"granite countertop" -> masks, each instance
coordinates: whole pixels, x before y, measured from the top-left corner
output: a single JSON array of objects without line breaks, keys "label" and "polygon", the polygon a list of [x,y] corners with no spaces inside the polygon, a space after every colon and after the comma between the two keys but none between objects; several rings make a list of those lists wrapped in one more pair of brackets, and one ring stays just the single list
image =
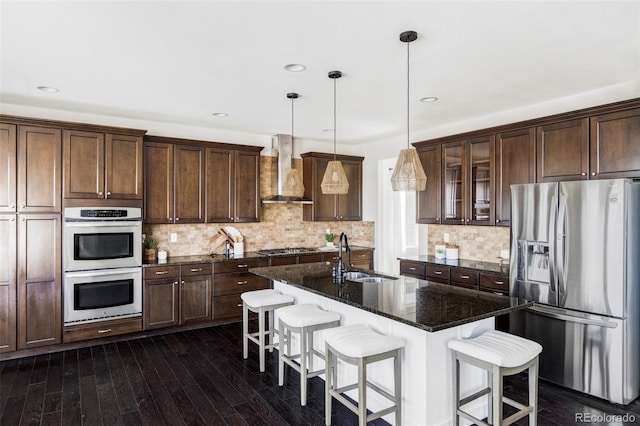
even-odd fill
[{"label": "granite countertop", "polygon": [[[534,303],[527,300],[461,288],[403,276],[379,283],[362,283],[346,281],[342,284],[335,283],[331,275],[332,267],[321,262],[316,263],[256,268],[248,270],[257,275],[288,284],[362,309],[427,331],[433,332],[526,308]],[[373,271],[364,271],[387,276]]]},{"label": "granite countertop", "polygon": [[415,255],[413,256],[405,256],[396,258],[399,260],[403,260],[420,262],[432,264],[458,267],[473,270],[479,272],[487,272],[499,275],[509,276],[509,263],[498,263],[460,259],[455,260],[447,259],[437,259],[431,255]]}]

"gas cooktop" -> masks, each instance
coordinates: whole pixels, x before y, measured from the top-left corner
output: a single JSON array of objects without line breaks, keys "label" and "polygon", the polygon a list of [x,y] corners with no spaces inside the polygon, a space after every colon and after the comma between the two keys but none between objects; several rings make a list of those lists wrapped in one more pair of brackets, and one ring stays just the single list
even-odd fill
[{"label": "gas cooktop", "polygon": [[302,247],[298,248],[281,248],[269,249],[259,250],[258,253],[268,255],[287,254],[291,254],[306,253],[318,251],[316,248],[307,248]]}]

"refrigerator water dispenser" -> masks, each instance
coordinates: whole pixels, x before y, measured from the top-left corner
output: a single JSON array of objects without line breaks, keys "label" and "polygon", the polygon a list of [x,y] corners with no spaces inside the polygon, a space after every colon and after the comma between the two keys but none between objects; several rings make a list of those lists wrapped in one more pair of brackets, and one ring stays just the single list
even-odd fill
[{"label": "refrigerator water dispenser", "polygon": [[518,280],[526,282],[534,282],[548,285],[550,283],[549,262],[549,246],[548,242],[534,241],[518,240]]}]

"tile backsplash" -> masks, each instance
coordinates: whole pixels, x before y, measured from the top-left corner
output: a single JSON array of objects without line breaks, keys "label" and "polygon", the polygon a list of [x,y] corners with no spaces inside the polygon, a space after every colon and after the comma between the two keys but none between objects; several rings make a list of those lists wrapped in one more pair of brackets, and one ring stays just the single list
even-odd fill
[{"label": "tile backsplash", "polygon": [[459,257],[463,259],[491,262],[497,262],[501,249],[508,249],[510,242],[509,227],[488,226],[448,225],[428,225],[428,255],[434,255],[434,245],[438,242],[443,241],[443,233],[449,233],[449,243],[459,247]]}]

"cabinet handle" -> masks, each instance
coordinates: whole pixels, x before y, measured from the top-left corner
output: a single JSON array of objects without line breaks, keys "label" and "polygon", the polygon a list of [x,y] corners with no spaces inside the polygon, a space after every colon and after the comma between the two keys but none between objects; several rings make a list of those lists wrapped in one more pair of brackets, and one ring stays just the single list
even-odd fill
[{"label": "cabinet handle", "polygon": [[197,272],[202,271],[202,268],[191,268],[190,271],[193,272]]},{"label": "cabinet handle", "polygon": [[592,176],[596,176],[596,172],[592,172],[591,174]]},{"label": "cabinet handle", "polygon": [[417,269],[414,267],[409,267],[409,270],[414,271]]},{"label": "cabinet handle", "polygon": [[21,220],[22,222],[26,222],[26,218],[22,217]]},{"label": "cabinet handle", "polygon": [[468,275],[460,275],[460,278],[464,279],[468,279],[471,277]]},{"label": "cabinet handle", "polygon": [[464,222],[464,219],[460,219],[460,222]]},{"label": "cabinet handle", "polygon": [[466,223],[469,223],[470,219],[467,218],[466,221]]},{"label": "cabinet handle", "polygon": [[174,219],[171,217],[169,217],[168,220],[171,221]]},{"label": "cabinet handle", "polygon": [[237,307],[241,307],[244,305],[242,303],[238,303],[237,306]]},{"label": "cabinet handle", "polygon": [[586,173],[584,172],[581,173],[582,176],[586,176]]},{"label": "cabinet handle", "polygon": [[100,191],[99,190],[98,195],[103,195],[103,193],[104,192]]},{"label": "cabinet handle", "polygon": [[8,220],[12,222],[15,221],[15,217],[12,217]]},{"label": "cabinet handle", "polygon": [[246,264],[238,264],[238,266],[237,264],[238,268],[246,268],[249,266]]},{"label": "cabinet handle", "polygon": [[178,281],[174,281],[173,284],[175,286],[179,284]]},{"label": "cabinet handle", "polygon": [[168,270],[164,270],[166,271],[156,271],[155,274],[157,275],[161,275],[168,274]]},{"label": "cabinet handle", "polygon": [[502,285],[505,283],[502,281],[493,281],[494,284],[498,285]]},{"label": "cabinet handle", "polygon": [[185,283],[184,279],[183,281],[182,279],[181,284],[184,285]]},{"label": "cabinet handle", "polygon": [[442,275],[442,272],[440,271],[434,271],[434,274],[438,275]]},{"label": "cabinet handle", "polygon": [[11,204],[10,203],[9,208],[13,209],[17,206],[15,204]]},{"label": "cabinet handle", "polygon": [[25,204],[21,204],[20,207],[21,209],[25,209],[26,205]]},{"label": "cabinet handle", "polygon": [[244,280],[246,281],[238,281],[237,284],[240,285],[244,285],[248,283],[248,281]]},{"label": "cabinet handle", "polygon": [[496,295],[500,295],[502,296],[505,294],[502,292],[497,292],[493,291],[495,292],[491,292]]},{"label": "cabinet handle", "polygon": [[500,223],[501,222],[500,219],[496,219],[496,223]]},{"label": "cabinet handle", "polygon": [[108,329],[98,330],[98,333],[101,334],[108,333],[112,331],[112,329],[110,328]]},{"label": "cabinet handle", "polygon": [[176,217],[175,221],[179,221],[181,219],[178,217]]}]

